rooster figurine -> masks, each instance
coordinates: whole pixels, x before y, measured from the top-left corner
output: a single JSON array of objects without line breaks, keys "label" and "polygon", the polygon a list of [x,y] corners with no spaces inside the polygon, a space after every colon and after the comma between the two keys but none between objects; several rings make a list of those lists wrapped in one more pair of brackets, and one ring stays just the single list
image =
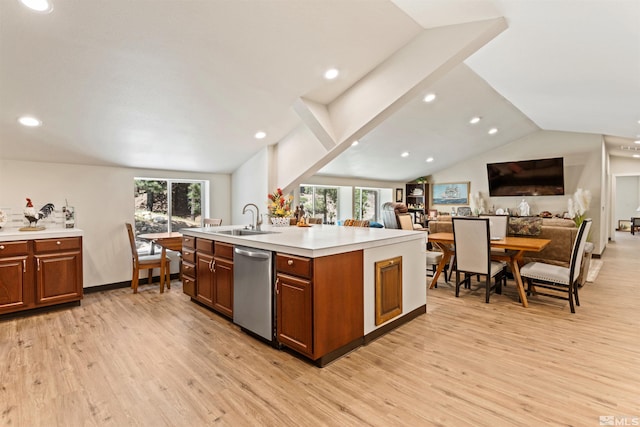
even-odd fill
[{"label": "rooster figurine", "polygon": [[29,222],[29,227],[35,227],[40,219],[46,218],[54,211],[54,206],[51,202],[46,204],[37,212],[34,207],[30,198],[26,198],[27,203],[24,209],[24,216]]}]

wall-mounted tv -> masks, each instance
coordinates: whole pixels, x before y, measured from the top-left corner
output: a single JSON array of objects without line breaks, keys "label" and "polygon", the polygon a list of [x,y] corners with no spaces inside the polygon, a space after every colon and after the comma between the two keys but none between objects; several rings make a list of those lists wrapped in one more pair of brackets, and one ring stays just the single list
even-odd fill
[{"label": "wall-mounted tv", "polygon": [[563,158],[554,158],[496,163],[487,164],[489,191],[490,197],[503,196],[530,196],[553,195],[564,195],[564,177]]}]

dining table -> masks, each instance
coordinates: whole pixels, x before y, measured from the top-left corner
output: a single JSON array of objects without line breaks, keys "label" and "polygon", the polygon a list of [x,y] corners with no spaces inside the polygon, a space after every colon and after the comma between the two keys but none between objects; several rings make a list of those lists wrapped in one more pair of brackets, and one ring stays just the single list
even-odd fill
[{"label": "dining table", "polygon": [[[155,244],[159,245],[162,249],[162,272],[160,282],[160,292],[164,293],[164,278],[167,266],[164,265],[166,258],[166,251],[167,249],[180,252],[182,251],[182,234],[179,232],[161,232],[157,233],[149,233],[139,234],[137,237],[141,239],[146,240],[152,243],[150,253],[153,254]],[[171,287],[169,283],[167,287]]]},{"label": "dining table", "polygon": [[[489,241],[492,249],[504,249],[504,252],[492,253],[492,260],[507,262],[512,272],[516,283],[519,296],[523,307],[528,307],[528,303],[522,278],[520,274],[520,266],[523,262],[523,257],[525,252],[538,252],[544,249],[552,240],[532,237],[507,236],[502,239]],[[428,235],[428,241],[432,243],[442,251],[443,256],[438,265],[429,288],[434,288],[440,275],[455,253],[454,244],[454,234],[451,232],[439,232]]]}]

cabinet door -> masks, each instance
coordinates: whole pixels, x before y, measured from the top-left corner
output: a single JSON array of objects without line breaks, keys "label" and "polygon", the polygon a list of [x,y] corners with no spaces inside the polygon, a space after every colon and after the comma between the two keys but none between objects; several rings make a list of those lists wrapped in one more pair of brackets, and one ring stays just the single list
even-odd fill
[{"label": "cabinet door", "polygon": [[197,262],[196,269],[197,273],[196,284],[196,299],[201,302],[210,306],[213,306],[213,286],[214,282],[213,265],[213,256],[208,254],[197,253],[196,258]]},{"label": "cabinet door", "polygon": [[40,254],[35,256],[36,262],[36,304],[43,305],[68,302],[77,300],[82,297],[82,258],[80,250],[60,253]]},{"label": "cabinet door", "polygon": [[214,266],[213,270],[214,276],[213,301],[213,308],[223,314],[231,318],[233,317],[233,262],[223,258],[214,257]]},{"label": "cabinet door", "polygon": [[395,258],[383,261],[379,261],[375,263],[375,326],[379,325],[401,314],[402,312],[402,257],[395,257]]},{"label": "cabinet door", "polygon": [[280,343],[310,356],[313,354],[313,334],[312,327],[313,323],[312,302],[312,282],[307,280],[283,274],[278,274],[276,284],[277,337]]},{"label": "cabinet door", "polygon": [[32,289],[32,281],[28,278],[32,276],[29,270],[30,263],[27,255],[5,258],[0,258],[0,313],[6,313],[26,308],[33,303],[33,291],[29,295],[29,290]]}]

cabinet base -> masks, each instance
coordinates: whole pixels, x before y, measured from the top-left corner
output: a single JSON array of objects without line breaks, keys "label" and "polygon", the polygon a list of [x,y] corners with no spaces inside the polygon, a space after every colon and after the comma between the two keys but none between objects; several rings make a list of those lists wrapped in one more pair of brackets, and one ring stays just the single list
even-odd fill
[{"label": "cabinet base", "polygon": [[3,314],[0,314],[0,320],[4,320],[21,317],[31,316],[31,315],[63,309],[81,305],[81,300],[76,300],[78,301],[74,301],[58,304],[45,306],[22,310]]}]

